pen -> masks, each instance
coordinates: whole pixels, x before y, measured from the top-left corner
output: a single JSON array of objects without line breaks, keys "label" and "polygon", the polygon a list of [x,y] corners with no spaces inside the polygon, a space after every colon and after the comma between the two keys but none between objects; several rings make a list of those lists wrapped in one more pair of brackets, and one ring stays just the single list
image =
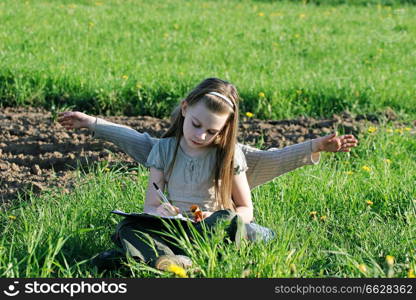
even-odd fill
[{"label": "pen", "polygon": [[162,201],[163,202],[169,204],[170,204],[170,203],[166,197],[160,189],[157,184],[153,182],[153,185],[155,188]]}]

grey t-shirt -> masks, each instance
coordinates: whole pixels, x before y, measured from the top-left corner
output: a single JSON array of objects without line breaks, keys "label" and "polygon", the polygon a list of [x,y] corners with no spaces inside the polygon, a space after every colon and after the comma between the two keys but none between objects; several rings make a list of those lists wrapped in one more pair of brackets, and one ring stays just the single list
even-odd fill
[{"label": "grey t-shirt", "polygon": [[[221,209],[217,204],[215,200],[215,189],[214,176],[216,157],[216,151],[215,147],[210,147],[207,152],[195,157],[191,157],[184,152],[180,146],[179,146],[174,166],[170,176],[168,173],[170,165],[173,159],[176,145],[176,137],[161,138],[153,147],[147,159],[146,166],[155,168],[163,171],[167,185],[168,198],[174,206],[178,207],[182,213],[189,213],[191,205],[196,204],[203,210],[212,212]],[[243,153],[239,145],[236,145],[234,159],[234,174],[247,171],[247,164]]]}]

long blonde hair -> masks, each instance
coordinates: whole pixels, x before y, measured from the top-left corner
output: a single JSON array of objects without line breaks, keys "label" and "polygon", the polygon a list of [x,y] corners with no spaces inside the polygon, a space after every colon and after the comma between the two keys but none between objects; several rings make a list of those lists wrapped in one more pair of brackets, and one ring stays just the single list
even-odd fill
[{"label": "long blonde hair", "polygon": [[[231,198],[232,186],[232,181],[234,173],[234,156],[237,139],[239,109],[238,111],[239,97],[236,87],[229,82],[216,78],[207,78],[195,87],[182,101],[186,102],[188,106],[192,106],[202,101],[211,112],[220,114],[229,113],[229,116],[223,128],[216,138],[213,144],[216,148],[216,161],[214,173],[216,205],[223,208],[234,210],[235,206]],[[168,175],[172,172],[180,142],[183,135],[184,118],[181,112],[180,104],[173,112],[171,118],[171,125],[167,132],[162,137],[176,137],[176,145],[174,153],[174,157],[168,169]],[[207,95],[211,92],[217,92],[227,97],[233,104],[233,108],[224,100],[218,96],[214,95]]]}]

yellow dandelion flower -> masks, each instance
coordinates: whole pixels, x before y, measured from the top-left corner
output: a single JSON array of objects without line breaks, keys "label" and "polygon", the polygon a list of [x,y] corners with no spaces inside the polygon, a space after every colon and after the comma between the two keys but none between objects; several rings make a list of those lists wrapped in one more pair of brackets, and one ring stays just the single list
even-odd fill
[{"label": "yellow dandelion flower", "polygon": [[17,217],[13,215],[9,215],[8,218],[11,220],[15,220]]},{"label": "yellow dandelion flower", "polygon": [[404,130],[409,132],[409,130],[410,132],[412,128],[408,127],[404,128]]},{"label": "yellow dandelion flower", "polygon": [[122,78],[122,79],[127,80],[129,77],[127,75],[123,75]]},{"label": "yellow dandelion flower", "polygon": [[266,15],[262,12],[260,12],[259,11],[258,16],[262,17]]},{"label": "yellow dandelion flower", "polygon": [[408,270],[407,277],[410,278],[416,278],[413,268],[411,268]]},{"label": "yellow dandelion flower", "polygon": [[371,200],[367,200],[366,202],[368,206],[369,205],[370,206],[374,204]]},{"label": "yellow dandelion flower", "polygon": [[305,14],[301,13],[300,15],[299,13],[299,18],[302,19],[303,19],[307,16]]},{"label": "yellow dandelion flower", "polygon": [[251,118],[255,115],[254,114],[250,112],[246,112],[246,114],[245,115],[250,118]]},{"label": "yellow dandelion flower", "polygon": [[398,128],[393,131],[396,133],[403,134],[403,129],[402,128]]},{"label": "yellow dandelion flower", "polygon": [[391,160],[389,159],[384,159],[384,162],[388,164],[391,164]]},{"label": "yellow dandelion flower", "polygon": [[377,131],[377,128],[375,127],[369,127],[368,129],[368,133],[373,133]]},{"label": "yellow dandelion flower", "polygon": [[181,267],[175,264],[172,264],[168,266],[167,270],[182,278],[188,278],[188,277],[185,270]]},{"label": "yellow dandelion flower", "polygon": [[263,92],[261,92],[257,95],[261,98],[264,98],[265,97],[265,93]]},{"label": "yellow dandelion flower", "polygon": [[371,168],[367,166],[363,166],[361,169],[364,171],[369,172],[371,171]]},{"label": "yellow dandelion flower", "polygon": [[393,133],[393,130],[390,128],[389,128],[385,130],[387,131],[385,132],[389,133]]},{"label": "yellow dandelion flower", "polygon": [[345,174],[348,175],[352,175],[355,173],[351,171],[346,171]]},{"label": "yellow dandelion flower", "polygon": [[367,273],[367,268],[365,264],[360,264],[359,263],[358,268],[362,273]]},{"label": "yellow dandelion flower", "polygon": [[320,220],[324,222],[325,221],[327,220],[327,216],[323,215],[325,216],[321,216],[320,219]]},{"label": "yellow dandelion flower", "polygon": [[100,6],[104,4],[101,2],[95,2],[96,7],[97,6]]},{"label": "yellow dandelion flower", "polygon": [[387,255],[385,259],[386,262],[389,267],[393,267],[394,263],[395,263],[395,259],[394,256],[388,255]]},{"label": "yellow dandelion flower", "polygon": [[106,168],[104,168],[104,172],[109,172],[110,170],[108,167]]},{"label": "yellow dandelion flower", "polygon": [[311,218],[311,219],[316,220],[317,218],[317,212],[315,211],[311,211],[309,214]]},{"label": "yellow dandelion flower", "polygon": [[142,87],[143,86],[139,83],[136,83],[136,87],[137,89],[141,89]]}]

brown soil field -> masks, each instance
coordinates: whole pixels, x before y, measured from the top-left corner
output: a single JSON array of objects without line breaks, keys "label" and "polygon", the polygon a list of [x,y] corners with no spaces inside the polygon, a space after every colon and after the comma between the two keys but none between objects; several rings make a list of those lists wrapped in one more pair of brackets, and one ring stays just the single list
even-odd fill
[{"label": "brown soil field", "polygon": [[[74,187],[73,173],[75,168],[90,165],[100,161],[108,161],[110,165],[121,162],[127,166],[136,166],[135,162],[113,144],[92,138],[88,130],[67,131],[60,124],[56,122],[51,112],[40,108],[24,107],[0,108],[0,208],[7,208],[20,193],[23,197],[29,190],[38,193],[56,186],[64,192]],[[272,147],[278,148],[312,139],[322,135],[331,133],[336,130],[347,133],[357,134],[369,126],[369,122],[377,124],[381,115],[364,116],[360,115],[354,116],[346,112],[328,119],[318,119],[303,117],[290,120],[274,120],[264,121],[253,118],[243,118],[240,123],[240,131],[239,142],[258,146],[266,149]],[[101,117],[107,120],[129,126],[141,132],[146,132],[159,138],[169,125],[169,120],[143,116],[131,117],[117,116]],[[386,111],[381,117],[387,120],[393,121],[397,118],[392,111]]]}]

